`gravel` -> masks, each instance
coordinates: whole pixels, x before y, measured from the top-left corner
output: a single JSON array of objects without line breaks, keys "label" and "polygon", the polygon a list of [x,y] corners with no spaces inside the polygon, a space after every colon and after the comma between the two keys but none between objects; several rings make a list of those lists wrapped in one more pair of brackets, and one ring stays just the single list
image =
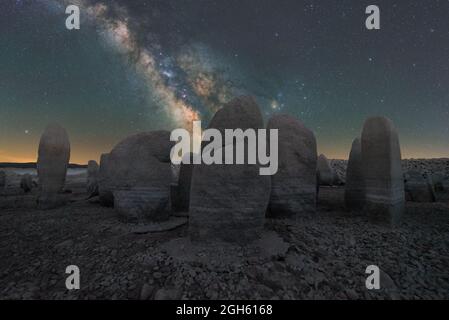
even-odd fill
[{"label": "gravel", "polygon": [[[402,224],[394,229],[370,223],[360,212],[347,213],[343,207],[343,187],[338,187],[321,188],[317,215],[300,219],[296,223],[286,220],[268,220],[266,224],[267,235],[278,237],[282,241],[260,241],[259,246],[267,246],[264,255],[255,247],[242,248],[209,243],[198,246],[188,243],[188,228],[185,224],[175,229],[154,233],[135,233],[136,225],[120,222],[113,209],[100,207],[97,203],[78,197],[64,207],[46,211],[25,208],[0,209],[0,299],[312,299],[449,299],[449,202],[423,203],[408,203]],[[365,271],[368,265],[377,265],[381,271],[381,290],[367,290],[365,286]],[[65,268],[70,265],[76,265],[80,268],[81,289],[69,291],[65,287]],[[174,250],[169,244],[178,244],[178,250]]]}]

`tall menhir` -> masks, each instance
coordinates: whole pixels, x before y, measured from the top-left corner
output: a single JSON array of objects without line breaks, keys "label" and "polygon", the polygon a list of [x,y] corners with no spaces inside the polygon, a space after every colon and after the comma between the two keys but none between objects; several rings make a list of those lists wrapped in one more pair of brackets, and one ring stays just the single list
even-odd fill
[{"label": "tall menhir", "polygon": [[366,190],[365,197],[366,205],[365,210],[372,219],[394,225],[398,223],[405,207],[405,200],[403,176],[401,164],[401,154],[398,134],[392,121],[384,117],[373,117],[366,120],[363,128],[361,140],[362,144],[362,167]]},{"label": "tall menhir", "polygon": [[39,182],[39,206],[42,208],[47,208],[56,206],[61,200],[58,194],[62,192],[64,187],[70,156],[70,144],[68,134],[64,128],[57,124],[50,124],[47,127],[41,137],[39,145],[37,167]]}]

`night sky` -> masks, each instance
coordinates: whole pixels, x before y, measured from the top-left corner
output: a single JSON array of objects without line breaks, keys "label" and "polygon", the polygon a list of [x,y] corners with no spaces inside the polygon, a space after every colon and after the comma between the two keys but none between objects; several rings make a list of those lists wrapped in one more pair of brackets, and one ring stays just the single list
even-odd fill
[{"label": "night sky", "polygon": [[[68,130],[72,147],[71,162],[84,163],[111,149],[119,141],[129,135],[141,131],[189,127],[191,120],[201,119],[204,126],[218,108],[237,94],[251,94],[256,97],[266,117],[279,111],[297,116],[316,134],[319,152],[331,158],[347,158],[352,141],[360,133],[363,122],[368,116],[383,115],[392,119],[399,131],[403,158],[417,157],[449,157],[449,1],[381,1],[219,0],[117,0],[107,1],[85,0],[0,0],[0,161],[35,161],[40,134],[49,122],[57,121]],[[69,31],[65,26],[65,6],[78,3],[81,9],[81,29]],[[368,31],[365,27],[365,8],[371,4],[379,5],[381,12],[381,30]]]}]

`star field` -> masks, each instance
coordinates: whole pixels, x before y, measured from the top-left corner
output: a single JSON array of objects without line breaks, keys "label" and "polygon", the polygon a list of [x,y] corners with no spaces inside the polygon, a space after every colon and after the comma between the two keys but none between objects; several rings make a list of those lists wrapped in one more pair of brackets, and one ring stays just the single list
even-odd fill
[{"label": "star field", "polygon": [[[107,1],[85,0],[23,0],[19,1],[1,1],[0,11],[0,161],[34,161],[40,134],[48,122],[57,121],[67,128],[72,142],[72,162],[84,163],[111,149],[113,145],[128,135],[139,131],[185,127],[194,119],[201,119],[205,124],[222,104],[237,94],[253,94],[257,99],[266,118],[279,111],[295,115],[314,131],[317,137],[319,151],[331,158],[347,158],[352,141],[359,134],[364,121],[368,116],[383,115],[393,119],[399,131],[403,157],[449,157],[449,91],[445,88],[449,82],[449,1],[365,1],[221,0]],[[81,30],[70,31],[65,28],[65,6],[77,3],[81,9]],[[378,5],[381,13],[381,30],[365,29],[365,8],[372,3]]]}]

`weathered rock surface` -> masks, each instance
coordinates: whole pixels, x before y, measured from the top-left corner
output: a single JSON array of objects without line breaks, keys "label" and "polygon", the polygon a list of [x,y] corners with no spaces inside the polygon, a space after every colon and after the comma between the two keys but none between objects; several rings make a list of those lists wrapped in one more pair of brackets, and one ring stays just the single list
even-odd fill
[{"label": "weathered rock surface", "polygon": [[126,187],[126,189],[121,189],[118,187],[113,191],[114,201],[114,208],[119,214],[120,218],[126,221],[137,222],[143,222],[144,220],[157,221],[165,220],[168,218],[169,210],[169,188],[153,187]]},{"label": "weathered rock surface", "polygon": [[325,155],[321,154],[318,158],[317,163],[317,169],[319,173],[319,184],[325,186],[329,186],[333,185],[335,179],[335,175],[336,175],[329,161]]},{"label": "weathered rock surface", "polygon": [[66,130],[57,124],[49,124],[42,135],[40,140],[38,153],[37,168],[39,180],[39,189],[40,193],[39,200],[39,205],[43,208],[50,208],[61,204],[58,195],[63,189],[70,157],[70,143]]},{"label": "weathered rock surface", "polygon": [[403,212],[405,203],[404,184],[401,163],[401,154],[398,134],[391,120],[384,117],[372,117],[365,121],[362,133],[361,141],[362,157],[363,175],[365,179],[366,193],[366,203],[365,210],[373,220],[385,222],[393,225],[398,223]]},{"label": "weathered rock surface", "polygon": [[[270,195],[271,183],[271,177],[259,175],[260,164],[221,165],[217,164],[205,165],[207,164],[194,165],[191,184],[189,222],[189,230],[192,240],[209,241],[213,239],[234,242],[246,242],[256,239],[263,228],[265,217]],[[226,129],[264,129],[263,120],[258,105],[252,97],[241,97],[233,100],[216,113],[210,123],[209,128],[216,128],[222,132]],[[222,150],[226,150],[224,145]]]},{"label": "weathered rock surface", "polygon": [[356,138],[353,142],[349,157],[348,163],[348,167],[346,173],[345,198],[345,204],[348,209],[359,209],[364,207],[365,201],[365,182],[363,174],[362,157],[361,143],[360,138]]},{"label": "weathered rock surface", "polygon": [[435,202],[436,199],[434,186],[430,177],[424,177],[420,172],[416,171],[410,171],[405,174],[405,189],[406,195],[410,201],[419,202]]},{"label": "weathered rock surface", "polygon": [[170,157],[170,152],[174,143],[170,141],[170,131],[153,131],[152,132],[140,133],[127,138],[115,146],[107,158],[108,186],[113,193],[115,209],[124,220],[133,221],[151,220],[156,221],[168,218],[169,210],[169,195],[172,176]]},{"label": "weathered rock surface", "polygon": [[271,177],[271,194],[269,208],[269,216],[274,217],[283,217],[288,216],[293,217],[297,215],[314,213],[316,209],[316,189],[317,181],[316,177],[317,163],[317,151],[316,140],[313,132],[304,126],[304,124],[292,116],[286,115],[275,115],[268,121],[267,130],[278,129],[278,163],[279,165],[277,173]]},{"label": "weathered rock surface", "polygon": [[99,173],[99,167],[97,162],[93,160],[88,161],[87,178],[87,184],[86,186],[89,199],[90,198],[98,195],[99,193],[98,179]]}]

